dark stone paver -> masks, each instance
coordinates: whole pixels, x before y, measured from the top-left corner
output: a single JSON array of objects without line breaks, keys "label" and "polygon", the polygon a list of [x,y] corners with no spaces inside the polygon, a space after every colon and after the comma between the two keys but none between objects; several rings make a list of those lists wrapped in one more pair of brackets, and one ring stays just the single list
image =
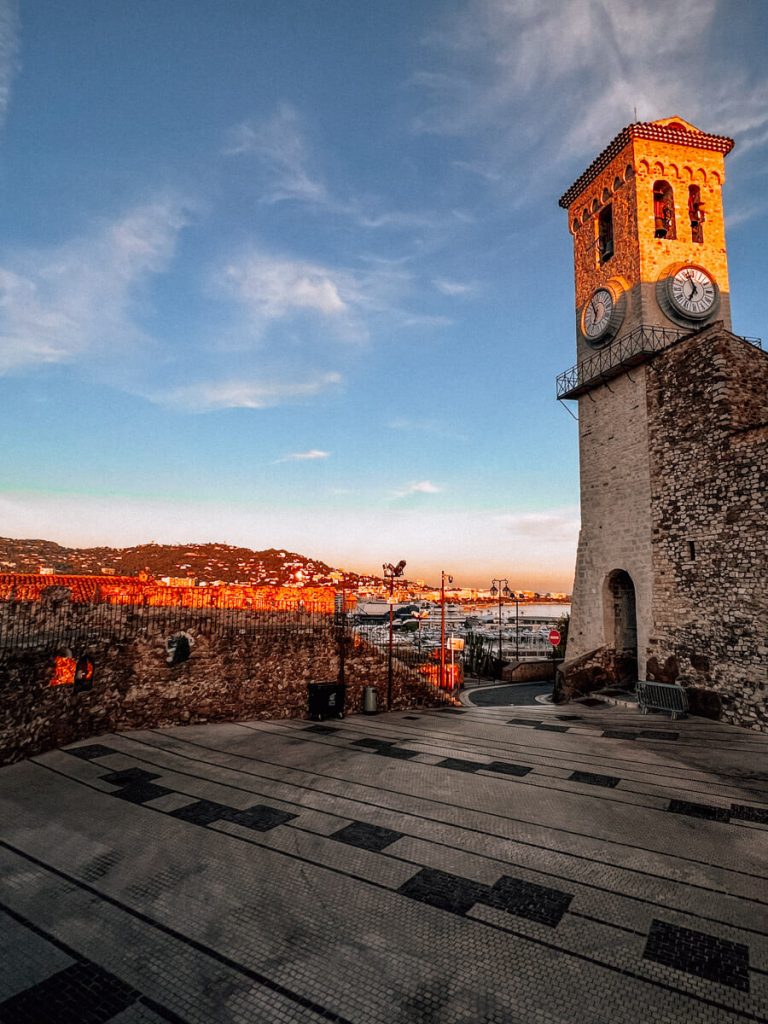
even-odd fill
[{"label": "dark stone paver", "polygon": [[483,766],[483,771],[489,771],[500,774],[519,777],[523,777],[533,770],[531,767],[523,766],[517,764],[504,762],[495,761]]},{"label": "dark stone paver", "polygon": [[105,1024],[137,1000],[139,993],[93,963],[78,962],[33,986],[0,1004],[0,1023],[5,1024]]},{"label": "dark stone paver", "polygon": [[487,766],[479,762],[450,757],[452,758],[446,758],[438,762],[438,767],[448,768],[453,770],[473,773]]},{"label": "dark stone paver", "polygon": [[608,788],[613,788],[620,783],[621,779],[617,777],[577,770],[569,776],[569,780]]},{"label": "dark stone paver", "polygon": [[412,899],[455,914],[465,915],[487,892],[487,888],[479,883],[439,870],[424,868],[400,887],[399,893]]},{"label": "dark stone paver", "polygon": [[387,744],[376,751],[376,755],[403,760],[408,760],[417,756],[419,752]]},{"label": "dark stone paver", "polygon": [[699,931],[670,924],[663,921],[653,920],[644,953],[644,957],[684,972],[744,991],[749,991],[750,985],[749,968],[749,950],[745,944],[736,943]]},{"label": "dark stone paver", "polygon": [[672,799],[667,810],[673,813],[713,821],[728,823],[730,819],[730,811],[719,806],[676,799]]},{"label": "dark stone paver", "polygon": [[331,838],[344,843],[374,852],[380,852],[403,837],[403,833],[362,822],[357,821],[332,834]]},{"label": "dark stone paver", "polygon": [[768,807],[758,807],[736,804],[732,804],[730,810],[730,815],[731,819],[735,819],[753,822],[768,825]]},{"label": "dark stone paver", "polygon": [[339,731],[338,728],[330,727],[317,724],[311,726],[305,727],[304,732],[307,733],[322,736],[330,736],[335,734]]},{"label": "dark stone paver", "polygon": [[493,886],[481,902],[515,915],[552,927],[557,926],[570,905],[573,895],[563,891],[531,883],[518,878],[503,876]]},{"label": "dark stone paver", "polygon": [[368,737],[364,737],[353,741],[352,745],[378,750],[387,748],[395,745],[395,741],[391,740],[385,740]]},{"label": "dark stone paver", "polygon": [[75,757],[81,758],[85,760],[92,760],[113,754],[116,752],[114,748],[101,744],[89,744],[81,746],[68,748],[67,753]]}]

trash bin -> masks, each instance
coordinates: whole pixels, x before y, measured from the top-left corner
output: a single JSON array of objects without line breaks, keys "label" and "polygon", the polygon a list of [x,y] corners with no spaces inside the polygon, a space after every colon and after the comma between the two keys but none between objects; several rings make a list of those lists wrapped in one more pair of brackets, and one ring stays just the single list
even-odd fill
[{"label": "trash bin", "polygon": [[346,686],[334,681],[324,681],[320,682],[309,682],[308,687],[308,709],[310,718],[320,720],[330,717],[343,718]]},{"label": "trash bin", "polygon": [[376,687],[371,685],[369,685],[364,688],[364,705],[363,709],[365,714],[376,714],[378,709],[378,695]]}]

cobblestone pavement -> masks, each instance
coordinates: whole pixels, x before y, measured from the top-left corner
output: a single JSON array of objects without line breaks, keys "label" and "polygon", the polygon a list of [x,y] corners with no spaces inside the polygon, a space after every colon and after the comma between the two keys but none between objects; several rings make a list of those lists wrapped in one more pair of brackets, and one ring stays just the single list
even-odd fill
[{"label": "cobblestone pavement", "polygon": [[768,888],[765,883],[768,830],[768,736],[693,718],[677,721],[615,707],[572,704],[564,708],[464,708],[351,717],[333,722],[257,721],[107,735],[0,769],[0,1023],[5,1024],[316,1024],[642,1024],[768,1022]]}]

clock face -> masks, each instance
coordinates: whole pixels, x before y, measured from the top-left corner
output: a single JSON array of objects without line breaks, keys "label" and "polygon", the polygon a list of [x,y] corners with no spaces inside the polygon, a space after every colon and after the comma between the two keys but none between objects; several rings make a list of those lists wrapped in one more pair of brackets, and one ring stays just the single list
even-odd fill
[{"label": "clock face", "polygon": [[602,337],[608,329],[614,309],[614,300],[611,292],[604,288],[599,288],[592,295],[584,308],[582,315],[582,327],[584,335],[590,340],[594,341]]},{"label": "clock face", "polygon": [[692,266],[686,266],[676,272],[669,281],[669,299],[677,312],[687,318],[696,319],[702,319],[709,315],[715,308],[717,300],[717,288],[713,280],[703,269]]}]

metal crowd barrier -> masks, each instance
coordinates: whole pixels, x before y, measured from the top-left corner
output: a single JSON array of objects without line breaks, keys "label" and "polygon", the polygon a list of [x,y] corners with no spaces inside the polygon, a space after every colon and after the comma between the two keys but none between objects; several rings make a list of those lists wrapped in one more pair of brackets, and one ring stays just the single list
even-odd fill
[{"label": "metal crowd barrier", "polygon": [[638,706],[642,714],[646,714],[652,709],[671,712],[671,716],[673,720],[688,712],[688,700],[686,690],[682,687],[675,684],[665,684],[653,681],[638,681],[637,688]]}]

